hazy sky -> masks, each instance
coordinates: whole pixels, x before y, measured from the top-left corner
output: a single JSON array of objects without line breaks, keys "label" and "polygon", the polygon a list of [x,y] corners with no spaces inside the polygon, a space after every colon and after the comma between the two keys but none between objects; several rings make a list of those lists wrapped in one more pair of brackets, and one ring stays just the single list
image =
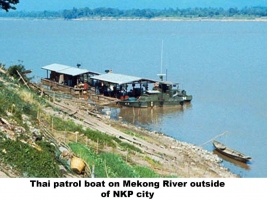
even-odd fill
[{"label": "hazy sky", "polygon": [[54,11],[66,9],[70,9],[74,7],[79,8],[87,7],[91,8],[102,7],[109,7],[122,9],[141,8],[155,8],[159,9],[168,8],[174,8],[203,7],[221,7],[225,8],[234,7],[242,8],[246,6],[250,7],[251,6],[267,6],[267,0],[47,0],[49,1],[43,0],[20,0],[20,2],[17,6],[17,10],[33,11],[35,10],[39,11],[48,10],[54,10]]}]

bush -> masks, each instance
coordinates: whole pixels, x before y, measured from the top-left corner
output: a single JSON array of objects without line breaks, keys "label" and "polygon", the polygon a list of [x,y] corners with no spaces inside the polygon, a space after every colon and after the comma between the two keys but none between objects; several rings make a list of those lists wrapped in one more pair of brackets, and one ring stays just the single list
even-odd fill
[{"label": "bush", "polygon": [[9,67],[7,71],[8,75],[14,77],[15,79],[19,79],[20,77],[18,73],[17,72],[21,73],[19,74],[25,79],[23,80],[30,81],[31,79],[32,78],[28,78],[25,73],[26,71],[25,67],[23,66],[25,65],[19,64],[17,65],[13,65]]}]

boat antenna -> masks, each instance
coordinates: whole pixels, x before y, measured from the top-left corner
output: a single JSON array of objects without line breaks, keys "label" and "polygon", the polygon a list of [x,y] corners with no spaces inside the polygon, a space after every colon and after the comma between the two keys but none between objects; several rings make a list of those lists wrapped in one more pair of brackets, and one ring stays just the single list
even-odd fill
[{"label": "boat antenna", "polygon": [[163,57],[163,41],[162,39],[162,43],[161,56],[161,73],[156,75],[159,76],[160,80],[163,81],[163,76],[165,76],[167,75],[162,73]]},{"label": "boat antenna", "polygon": [[162,43],[161,56],[161,73],[162,75],[162,71],[163,61],[163,48],[164,46],[163,41],[162,39]]}]

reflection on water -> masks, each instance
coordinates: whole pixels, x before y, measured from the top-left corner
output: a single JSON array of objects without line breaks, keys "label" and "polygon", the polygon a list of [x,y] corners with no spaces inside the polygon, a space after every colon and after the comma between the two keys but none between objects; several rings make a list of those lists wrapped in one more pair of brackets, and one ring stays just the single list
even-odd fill
[{"label": "reflection on water", "polygon": [[250,170],[251,169],[249,165],[247,164],[236,160],[228,157],[222,154],[216,150],[213,150],[213,153],[217,155],[224,160],[233,164],[236,166],[240,167],[246,170]]},{"label": "reflection on water", "polygon": [[146,126],[152,124],[160,124],[163,119],[163,117],[174,115],[178,115],[183,113],[185,109],[191,107],[191,104],[187,104],[182,107],[181,106],[165,107],[144,108],[132,108],[124,107],[120,108],[120,110],[118,114],[118,118],[120,118],[125,121],[129,123],[143,125],[141,126]]},{"label": "reflection on water", "polygon": [[115,119],[120,119],[124,121],[132,124],[141,126],[147,128],[151,125],[155,125],[156,126],[161,124],[163,120],[169,117],[171,118],[173,117],[177,117],[178,115],[182,115],[185,110],[190,108],[192,105],[188,103],[183,106],[162,107],[146,108],[135,108],[123,107],[115,109],[116,108],[112,109],[112,115],[111,117]]}]

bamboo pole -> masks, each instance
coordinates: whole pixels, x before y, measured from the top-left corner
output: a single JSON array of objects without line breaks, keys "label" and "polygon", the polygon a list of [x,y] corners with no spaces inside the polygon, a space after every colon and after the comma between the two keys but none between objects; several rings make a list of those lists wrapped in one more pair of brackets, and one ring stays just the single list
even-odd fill
[{"label": "bamboo pole", "polygon": [[228,131],[224,131],[224,132],[216,136],[204,143],[198,146],[203,146],[208,143],[212,141],[218,137],[222,136],[227,133],[228,133]]},{"label": "bamboo pole", "polygon": [[17,80],[20,80],[20,78],[23,82],[28,88],[29,90],[30,88],[27,83],[19,72],[16,70],[17,74],[21,77]]}]

